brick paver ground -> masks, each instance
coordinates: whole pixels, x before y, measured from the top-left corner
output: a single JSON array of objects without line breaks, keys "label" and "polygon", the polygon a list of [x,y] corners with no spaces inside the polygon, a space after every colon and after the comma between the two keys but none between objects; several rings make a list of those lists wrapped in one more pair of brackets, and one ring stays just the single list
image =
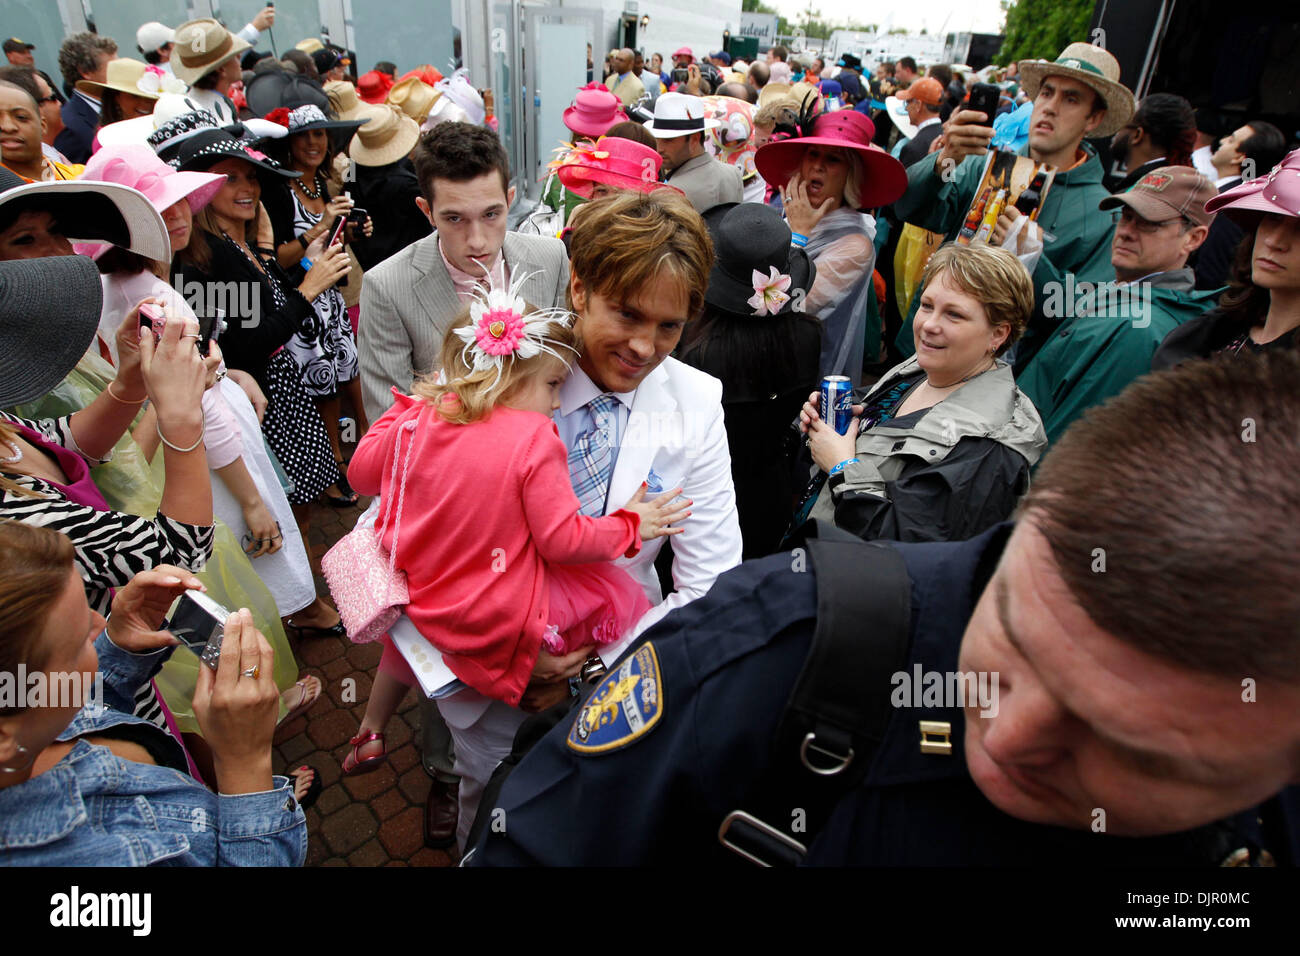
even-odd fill
[{"label": "brick paver ground", "polygon": [[[340,765],[363,714],[381,651],[378,645],[355,646],[346,638],[313,638],[300,640],[289,636],[303,676],[312,674],[322,679],[322,695],[308,711],[279,727],[274,744],[276,773],[305,764],[314,767],[324,786],[316,804],[306,812],[309,834],[308,866],[453,866],[456,851],[430,850],[423,846],[423,807],[431,782],[421,765],[418,747],[418,710],[415,693],[411,693],[387,729],[388,762],[370,774],[344,778]],[[313,504],[308,544],[313,566],[319,571],[319,557],[353,526],[362,508],[336,509],[323,504]],[[328,598],[328,588],[317,573],[318,593]]]}]

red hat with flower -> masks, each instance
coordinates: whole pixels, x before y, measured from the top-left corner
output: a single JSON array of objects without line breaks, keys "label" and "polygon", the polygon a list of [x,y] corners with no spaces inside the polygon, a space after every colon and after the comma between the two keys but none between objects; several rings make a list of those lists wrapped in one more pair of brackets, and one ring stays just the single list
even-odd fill
[{"label": "red hat with flower", "polygon": [[595,144],[583,143],[576,146],[553,165],[562,184],[570,191],[585,198],[591,198],[594,184],[601,183],[621,189],[648,192],[663,188],[674,188],[658,181],[663,159],[656,150],[634,141],[615,136],[603,136]]}]

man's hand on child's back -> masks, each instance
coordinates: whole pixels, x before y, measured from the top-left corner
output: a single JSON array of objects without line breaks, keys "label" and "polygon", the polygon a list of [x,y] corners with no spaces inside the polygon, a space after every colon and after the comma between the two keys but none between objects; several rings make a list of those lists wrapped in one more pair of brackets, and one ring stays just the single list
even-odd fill
[{"label": "man's hand on child's back", "polygon": [[693,503],[690,499],[680,503],[673,502],[682,491],[682,487],[678,487],[650,501],[644,500],[648,485],[644,481],[624,507],[640,516],[640,536],[645,542],[658,537],[679,534],[684,530],[679,527],[672,527],[673,523],[685,520],[692,513],[687,510]]}]

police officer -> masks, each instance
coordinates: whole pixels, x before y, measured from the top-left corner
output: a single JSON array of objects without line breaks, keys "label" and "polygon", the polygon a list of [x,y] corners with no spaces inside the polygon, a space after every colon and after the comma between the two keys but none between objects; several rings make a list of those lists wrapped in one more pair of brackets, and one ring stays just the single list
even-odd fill
[{"label": "police officer", "polygon": [[[1299,357],[1279,354],[1257,362],[1199,363],[1145,378],[1073,427],[1046,459],[1016,525],[1003,525],[965,543],[851,545],[870,556],[872,573],[843,605],[818,601],[819,577],[842,577],[827,560],[807,562],[803,550],[752,561],[722,576],[706,596],[668,616],[617,662],[580,707],[535,746],[506,780],[468,865],[711,864],[743,860],[824,864],[1294,864],[1300,857],[1300,793],[1294,756],[1300,746],[1300,500],[1293,477],[1300,471]],[[799,760],[826,772],[871,758],[862,779],[832,800],[805,780],[792,787],[783,735],[811,669],[842,701],[889,702],[878,738],[805,735]],[[860,652],[831,670],[817,663],[820,625],[866,593],[879,612],[859,621]],[[1268,424],[1243,441],[1241,422],[1266,413]]]}]

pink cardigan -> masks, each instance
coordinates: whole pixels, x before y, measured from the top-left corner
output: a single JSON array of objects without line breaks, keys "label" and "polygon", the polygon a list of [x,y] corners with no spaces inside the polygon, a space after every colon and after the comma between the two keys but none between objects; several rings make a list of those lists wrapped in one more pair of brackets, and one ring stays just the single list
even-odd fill
[{"label": "pink cardigan", "polygon": [[581,515],[568,473],[567,452],[552,420],[535,412],[498,407],[485,418],[465,426],[446,422],[423,400],[394,391],[395,404],[372,426],[358,446],[347,473],[351,484],[360,494],[382,494],[383,543],[391,552],[393,534],[387,512],[397,507],[398,487],[390,488],[395,436],[403,434],[397,480],[412,437],[398,427],[421,416],[409,464],[395,562],[407,574],[410,602],[406,612],[419,631],[439,649],[455,675],[481,693],[516,706],[534,668],[548,618],[547,563],[583,564],[634,556],[640,549],[639,516],[623,509],[599,519]]}]

